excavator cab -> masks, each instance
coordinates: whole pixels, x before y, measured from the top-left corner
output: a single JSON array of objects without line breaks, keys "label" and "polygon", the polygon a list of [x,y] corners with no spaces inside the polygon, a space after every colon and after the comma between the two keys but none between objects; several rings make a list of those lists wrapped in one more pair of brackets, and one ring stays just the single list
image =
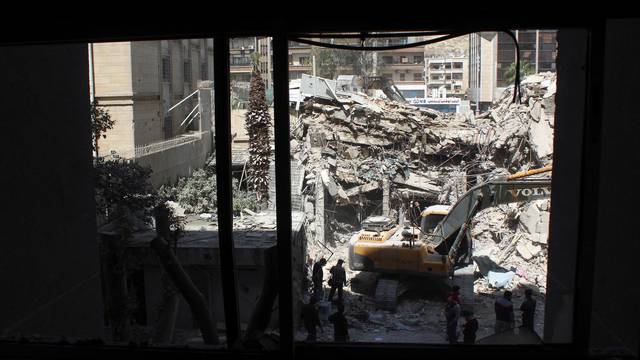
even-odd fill
[{"label": "excavator cab", "polygon": [[421,213],[421,219],[420,228],[424,238],[425,234],[430,234],[435,228],[444,218],[449,212],[450,206],[446,205],[433,205],[424,209]]}]

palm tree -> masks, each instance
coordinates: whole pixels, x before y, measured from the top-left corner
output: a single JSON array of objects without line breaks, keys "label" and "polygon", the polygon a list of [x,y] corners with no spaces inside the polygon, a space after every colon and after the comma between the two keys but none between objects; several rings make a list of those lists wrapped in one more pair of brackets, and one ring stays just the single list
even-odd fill
[{"label": "palm tree", "polygon": [[[536,71],[533,65],[526,61],[521,61],[520,66],[520,75],[521,79],[528,75],[532,74]],[[515,83],[516,71],[516,66],[515,62],[510,64],[508,69],[505,73],[505,82],[509,85]]]}]

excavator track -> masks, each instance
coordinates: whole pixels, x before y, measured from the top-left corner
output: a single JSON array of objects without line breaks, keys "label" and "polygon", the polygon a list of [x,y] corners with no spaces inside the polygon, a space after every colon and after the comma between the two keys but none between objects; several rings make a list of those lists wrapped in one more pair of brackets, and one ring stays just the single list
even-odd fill
[{"label": "excavator track", "polygon": [[399,282],[397,279],[383,278],[379,278],[376,287],[375,295],[375,299],[376,307],[380,309],[392,311],[396,311],[397,301],[397,294]]}]

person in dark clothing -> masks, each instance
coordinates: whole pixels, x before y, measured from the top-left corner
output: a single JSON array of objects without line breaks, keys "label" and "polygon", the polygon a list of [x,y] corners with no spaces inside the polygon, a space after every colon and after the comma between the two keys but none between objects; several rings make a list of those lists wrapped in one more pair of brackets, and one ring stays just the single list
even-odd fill
[{"label": "person in dark clothing", "polygon": [[329,316],[328,320],[333,323],[334,329],[334,342],[349,342],[348,323],[344,315],[344,306],[341,302],[337,306],[337,312]]},{"label": "person in dark clothing", "polygon": [[468,311],[464,311],[463,315],[466,321],[463,325],[463,342],[466,344],[474,344],[476,339],[476,333],[479,327],[478,321],[474,316],[472,312]]},{"label": "person in dark clothing", "polygon": [[526,328],[532,331],[534,330],[534,318],[536,306],[536,300],[532,298],[533,293],[531,289],[525,289],[525,301],[521,304],[520,309],[522,312],[522,327]]},{"label": "person in dark clothing", "polygon": [[500,333],[514,328],[514,311],[512,301],[511,303],[512,293],[509,291],[505,291],[503,297],[497,299],[494,305],[496,317],[495,333]]},{"label": "person in dark clothing", "polygon": [[322,330],[322,325],[319,318],[318,311],[316,306],[317,300],[313,297],[311,297],[310,301],[302,307],[302,316],[305,328],[308,334],[307,341],[316,341],[316,327],[320,327],[321,332]]},{"label": "person in dark clothing", "polygon": [[411,222],[412,226],[419,227],[420,227],[421,217],[421,212],[420,205],[418,201],[414,201],[416,202],[411,203],[409,209],[409,218]]},{"label": "person in dark clothing", "polygon": [[338,297],[338,302],[342,304],[343,294],[343,286],[346,286],[346,275],[345,270],[342,265],[344,261],[341,259],[339,259],[336,265],[331,268],[330,273],[331,273],[330,284],[331,288],[329,294],[328,300],[333,302],[333,297],[337,289]]},{"label": "person in dark clothing", "polygon": [[458,324],[460,313],[460,306],[452,297],[448,297],[446,306],[445,307],[446,328],[447,338],[450,344],[458,344]]},{"label": "person in dark clothing", "polygon": [[452,287],[452,291],[449,293],[448,297],[450,297],[459,304],[461,304],[459,292],[460,292],[460,288],[457,284]]},{"label": "person in dark clothing", "polygon": [[313,295],[316,300],[322,300],[323,296],[323,268],[327,263],[326,259],[322,258],[313,265],[312,275],[313,289]]}]

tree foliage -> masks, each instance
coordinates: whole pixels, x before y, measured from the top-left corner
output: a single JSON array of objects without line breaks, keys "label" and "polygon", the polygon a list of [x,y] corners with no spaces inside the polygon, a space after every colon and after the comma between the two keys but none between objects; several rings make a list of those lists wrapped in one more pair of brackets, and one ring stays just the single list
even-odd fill
[{"label": "tree foliage", "polygon": [[[520,66],[520,73],[521,79],[528,75],[534,74],[535,70],[533,65],[526,61],[521,61]],[[508,84],[512,84],[515,82],[516,72],[516,62],[512,62],[509,67],[505,73],[505,82]]]},{"label": "tree foliage", "polygon": [[[208,165],[202,169],[197,170],[189,177],[180,179],[175,186],[165,185],[161,186],[158,192],[160,198],[167,200],[176,201],[185,209],[185,213],[191,214],[206,213],[213,213],[217,212],[217,186],[215,166]],[[241,189],[240,190],[236,179],[234,179],[232,184],[233,188],[233,211],[240,211],[246,208],[252,210],[256,210],[258,203],[254,194]]]},{"label": "tree foliage", "polygon": [[270,138],[270,128],[272,124],[266,99],[265,86],[263,79],[258,68],[254,67],[252,75],[249,104],[249,108],[246,114],[245,121],[245,126],[249,139],[249,157],[247,169],[247,178],[248,190],[255,193],[256,199],[260,202],[268,201],[269,166],[271,153]]},{"label": "tree foliage", "polygon": [[142,166],[134,162],[124,160],[112,161],[106,161],[102,159],[97,159],[95,169],[96,180],[95,185],[95,191],[96,207],[98,214],[105,216],[108,222],[117,219],[135,217],[146,222],[150,219],[152,209],[157,203],[157,194],[150,183],[149,179],[152,172],[150,168]]},{"label": "tree foliage", "polygon": [[99,105],[97,100],[94,100],[90,105],[91,130],[92,142],[92,150],[96,152],[96,156],[98,153],[98,142],[101,137],[106,138],[105,132],[110,129],[112,129],[116,121],[112,119],[108,111],[101,107]]}]

